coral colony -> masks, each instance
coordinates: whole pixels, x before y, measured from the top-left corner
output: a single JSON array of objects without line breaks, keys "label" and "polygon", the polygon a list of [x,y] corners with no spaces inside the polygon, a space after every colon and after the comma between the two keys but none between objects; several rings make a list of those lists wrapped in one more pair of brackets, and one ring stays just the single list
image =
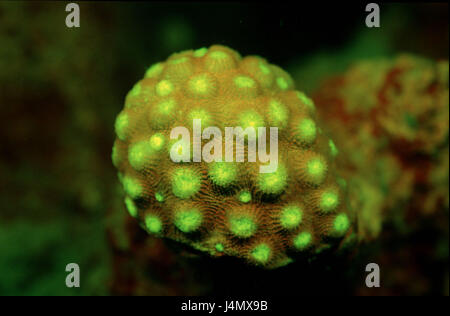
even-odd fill
[{"label": "coral colony", "polygon": [[[173,54],[164,62],[157,63],[148,69],[144,78],[137,83],[127,95],[124,108],[117,117],[115,124],[117,138],[113,147],[112,158],[125,192],[125,204],[129,212],[151,234],[181,242],[213,256],[233,256],[266,268],[274,268],[285,265],[299,257],[318,255],[325,249],[332,251],[346,248],[356,240],[357,226],[356,214],[347,201],[347,181],[341,176],[335,159],[339,151],[333,140],[322,131],[317,122],[314,103],[302,92],[295,90],[292,78],[279,67],[258,56],[241,57],[238,52],[223,46],[215,45],[210,47]],[[258,159],[256,159],[256,142],[258,146]],[[225,130],[225,143],[221,140]]]}]

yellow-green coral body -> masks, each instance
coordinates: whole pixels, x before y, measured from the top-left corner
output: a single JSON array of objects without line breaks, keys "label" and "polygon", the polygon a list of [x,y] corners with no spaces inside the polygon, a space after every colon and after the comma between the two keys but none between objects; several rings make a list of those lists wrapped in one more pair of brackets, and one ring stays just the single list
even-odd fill
[{"label": "yellow-green coral body", "polygon": [[[166,60],[150,67],[142,80],[137,83],[127,96],[124,109],[118,116],[115,127],[117,136],[114,146],[113,161],[122,177],[128,205],[132,205],[132,215],[146,227],[149,233],[176,240],[215,256],[234,256],[265,268],[275,268],[323,248],[338,249],[346,237],[354,233],[356,220],[346,201],[346,188],[337,182],[334,158],[339,150],[333,141],[322,133],[316,121],[314,103],[301,92],[295,90],[291,77],[280,68],[257,56],[241,57],[236,51],[223,46],[215,45],[210,47],[173,54]],[[169,156],[174,141],[170,139],[171,128],[184,125],[193,135],[193,119],[201,119],[202,127],[216,126],[222,130],[226,127],[278,127],[278,169],[271,173],[259,173],[261,162],[192,162],[192,155],[187,155],[188,161],[176,163]],[[207,141],[203,140],[202,144],[176,145],[175,151],[180,154],[186,149],[204,145]],[[244,150],[247,158],[247,143]]]}]

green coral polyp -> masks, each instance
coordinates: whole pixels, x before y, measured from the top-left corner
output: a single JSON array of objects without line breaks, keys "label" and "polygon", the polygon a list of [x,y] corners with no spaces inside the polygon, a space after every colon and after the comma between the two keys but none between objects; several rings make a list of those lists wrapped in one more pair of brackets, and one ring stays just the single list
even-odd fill
[{"label": "green coral polyp", "polygon": [[257,225],[254,220],[250,215],[241,214],[238,214],[230,216],[229,221],[230,229],[231,233],[237,237],[242,238],[247,238],[252,236],[255,232],[257,228]]},{"label": "green coral polyp", "polygon": [[139,180],[136,179],[129,176],[124,176],[122,182],[125,192],[133,199],[135,199],[139,197],[143,194],[143,188],[139,181]]},{"label": "green coral polyp", "polygon": [[152,78],[157,76],[161,73],[164,68],[163,64],[161,63],[157,63],[149,67],[145,74],[145,78]]},{"label": "green coral polyp", "polygon": [[203,47],[194,51],[193,56],[199,58],[203,57],[208,51],[209,50],[205,47]]},{"label": "green coral polyp", "polygon": [[177,104],[176,100],[171,98],[172,99],[168,99],[161,102],[157,105],[157,114],[168,117],[172,115]]},{"label": "green coral polyp", "polygon": [[250,254],[251,254],[251,258],[257,263],[262,264],[266,264],[270,259],[272,254],[272,250],[270,246],[264,243],[262,243],[253,248],[253,249]]},{"label": "green coral polyp", "polygon": [[115,131],[118,138],[123,141],[126,141],[128,134],[129,122],[129,118],[127,113],[123,112],[121,112],[117,117],[115,121]]},{"label": "green coral polyp", "polygon": [[217,243],[215,246],[216,251],[221,252],[223,252],[225,249],[224,245],[221,243]]},{"label": "green coral polyp", "polygon": [[302,215],[303,213],[300,207],[296,205],[288,205],[282,209],[280,217],[280,222],[282,227],[287,229],[291,229],[295,228],[299,226],[302,220]]},{"label": "green coral polyp", "polygon": [[205,66],[209,71],[217,73],[223,71],[234,68],[235,66],[235,62],[231,56],[225,52],[223,51],[211,51],[205,58]]},{"label": "green coral polyp", "polygon": [[165,201],[165,196],[164,194],[160,192],[156,192],[155,195],[155,199],[159,202],[161,203]]},{"label": "green coral polyp", "polygon": [[155,108],[153,108],[149,114],[148,118],[150,123],[154,128],[159,129],[163,128],[168,126],[170,122],[174,119],[175,115],[175,110],[177,109],[178,105],[177,101],[173,98],[169,97],[169,98],[163,100],[156,104]]},{"label": "green coral polyp", "polygon": [[140,83],[137,83],[137,85],[136,83],[130,91],[129,94],[130,97],[135,97],[140,95],[142,88]]},{"label": "green coral polyp", "polygon": [[317,130],[315,122],[312,119],[308,118],[303,118],[298,124],[295,131],[297,133],[295,134],[297,141],[298,141],[304,144],[308,145],[312,144],[315,140],[317,135]]},{"label": "green coral polyp", "polygon": [[211,116],[206,109],[195,109],[191,111],[188,116],[189,118],[189,123],[192,124],[193,120],[196,119],[200,119],[201,121],[202,126],[210,126],[211,124]]},{"label": "green coral polyp", "polygon": [[151,149],[154,151],[160,151],[163,147],[164,149],[165,142],[165,138],[163,134],[161,133],[157,133],[151,136],[149,144]]},{"label": "green coral polyp", "polygon": [[210,57],[214,59],[226,59],[231,57],[226,53],[222,51],[214,51],[210,53],[209,56]]},{"label": "green coral polyp", "polygon": [[333,157],[336,157],[337,156],[339,152],[338,149],[333,141],[333,140],[330,139],[328,145],[329,143],[330,152]]},{"label": "green coral polyp", "polygon": [[130,197],[126,197],[124,201],[129,214],[133,217],[137,217],[138,213],[138,210],[132,199]]},{"label": "green coral polyp", "polygon": [[227,186],[231,184],[236,181],[238,172],[236,164],[233,162],[214,162],[209,165],[209,170],[208,174],[214,184],[221,186]]},{"label": "green coral polyp", "polygon": [[265,123],[263,117],[257,112],[253,110],[243,112],[240,116],[240,121],[239,119],[240,126],[244,129],[248,128],[246,127],[251,127],[255,128],[260,127],[265,127]]},{"label": "green coral polyp", "polygon": [[241,76],[237,76],[233,79],[233,83],[235,87],[237,94],[246,99],[256,97],[258,94],[258,87],[257,83],[253,78],[246,76],[245,76],[239,75]]},{"label": "green coral polyp", "polygon": [[112,162],[115,167],[118,167],[121,162],[122,158],[119,153],[119,152],[116,142],[113,146],[111,156]]},{"label": "green coral polyp", "polygon": [[271,173],[260,173],[258,180],[258,186],[261,191],[268,194],[279,194],[283,192],[287,185],[287,177],[288,177],[286,169],[280,162],[276,171]]},{"label": "green coral polyp", "polygon": [[189,80],[188,83],[188,91],[189,91],[191,95],[202,98],[211,96],[215,91],[216,87],[216,85],[213,79],[207,74],[199,74],[201,75],[196,75]]},{"label": "green coral polyp", "polygon": [[177,212],[176,211],[174,223],[177,228],[181,231],[185,233],[190,233],[195,231],[201,226],[202,220],[202,213],[196,208],[189,209],[184,209]]},{"label": "green coral polyp", "polygon": [[338,207],[339,203],[339,195],[336,191],[332,190],[328,190],[328,191],[323,192],[320,197],[319,206],[320,210],[326,213],[333,211]]},{"label": "green coral polyp", "polygon": [[137,171],[139,171],[143,169],[146,165],[146,164],[152,157],[151,147],[148,141],[140,141],[130,146],[128,154],[128,158],[129,162],[133,169]]},{"label": "green coral polyp", "polygon": [[301,251],[306,249],[311,246],[312,237],[311,233],[307,232],[302,232],[295,236],[295,237],[293,241],[293,244],[296,249]]},{"label": "green coral polyp", "polygon": [[156,86],[156,94],[160,96],[166,96],[173,92],[174,88],[174,87],[173,83],[168,80],[161,80]]},{"label": "green coral polyp", "polygon": [[341,236],[345,234],[348,230],[350,225],[350,221],[347,215],[343,213],[338,215],[337,215],[333,222],[333,234],[337,236]]},{"label": "green coral polyp", "polygon": [[195,170],[188,168],[178,168],[174,173],[172,177],[172,190],[174,195],[182,199],[186,199],[191,197],[199,191],[201,186],[201,176]]},{"label": "green coral polyp", "polygon": [[310,112],[310,113],[314,113],[315,111],[315,106],[313,101],[302,92],[298,91],[296,91],[297,96],[301,102],[305,105]]},{"label": "green coral polyp", "polygon": [[237,87],[240,88],[251,88],[256,86],[256,82],[251,78],[246,76],[238,76],[234,78],[234,82]]},{"label": "green coral polyp", "polygon": [[145,218],[145,225],[147,229],[150,233],[157,234],[161,232],[162,230],[162,222],[158,216],[154,215],[147,215]]},{"label": "green coral polyp", "polygon": [[278,86],[281,90],[287,90],[289,87],[289,83],[285,78],[281,77],[277,77],[276,80],[276,82]]},{"label": "green coral polyp", "polygon": [[319,157],[317,157],[310,159],[306,164],[306,177],[308,182],[312,183],[317,185],[322,183],[326,175],[327,171],[327,166],[326,162],[323,158]]},{"label": "green coral polyp", "polygon": [[269,117],[271,125],[272,126],[280,127],[284,127],[287,125],[289,114],[287,109],[283,103],[279,101],[275,100],[270,100],[269,105]]},{"label": "green coral polyp", "polygon": [[248,191],[244,190],[239,193],[239,197],[238,198],[240,202],[245,203],[249,203],[252,199],[251,193]]},{"label": "green coral polyp", "polygon": [[271,74],[271,70],[270,69],[264,62],[260,61],[258,64],[258,66],[261,71],[264,75],[268,75]]},{"label": "green coral polyp", "polygon": [[176,65],[186,63],[189,61],[189,58],[185,56],[177,58],[174,59],[171,59],[168,63],[172,65]]}]

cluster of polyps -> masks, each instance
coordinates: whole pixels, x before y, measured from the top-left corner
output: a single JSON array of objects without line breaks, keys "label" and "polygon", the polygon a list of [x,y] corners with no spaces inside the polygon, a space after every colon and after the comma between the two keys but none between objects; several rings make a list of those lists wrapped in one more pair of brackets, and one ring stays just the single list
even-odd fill
[{"label": "cluster of polyps", "polygon": [[[151,66],[143,79],[136,84],[127,96],[124,109],[117,117],[115,127],[117,137],[112,154],[113,163],[119,169],[119,177],[126,194],[125,203],[131,215],[137,218],[149,233],[173,239],[215,256],[229,255],[238,257],[267,268],[274,268],[288,263],[298,256],[317,253],[325,249],[336,249],[354,238],[354,216],[345,203],[345,181],[336,176],[334,157],[339,153],[333,141],[325,136],[316,124],[314,103],[301,92],[295,90],[290,76],[280,68],[257,56],[242,57],[236,52],[226,47],[214,45],[208,49],[204,48],[174,54],[165,61]],[[266,172],[260,172],[267,163],[252,158],[251,140],[258,140],[260,147],[274,140],[272,135],[263,141],[259,134],[231,140],[237,159],[222,159],[218,152],[228,152],[222,143],[212,142],[206,137],[199,137],[194,122],[221,130],[232,127],[263,129],[271,127],[277,130],[277,150],[271,145],[271,154],[276,152],[276,167]],[[209,161],[193,156],[195,149],[203,148],[202,153],[214,153]],[[177,139],[183,133],[172,133],[175,127],[182,127],[190,135]]]}]

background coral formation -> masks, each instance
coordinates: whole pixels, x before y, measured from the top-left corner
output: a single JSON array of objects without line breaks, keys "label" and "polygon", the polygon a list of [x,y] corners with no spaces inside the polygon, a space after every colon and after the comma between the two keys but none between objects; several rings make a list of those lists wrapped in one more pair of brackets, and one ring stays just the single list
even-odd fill
[{"label": "background coral formation", "polygon": [[[320,104],[323,121],[330,122],[329,126],[349,154],[346,161],[348,172],[356,173],[355,179],[364,175],[364,182],[380,193],[371,196],[378,196],[379,214],[387,217],[393,216],[392,209],[400,207],[404,209],[405,203],[413,205],[417,212],[421,212],[425,215],[448,210],[448,194],[442,191],[448,192],[448,169],[443,172],[441,162],[448,160],[448,136],[449,116],[448,75],[449,70],[448,60],[433,61],[409,55],[402,55],[392,60],[375,60],[358,62],[342,75],[327,81],[315,93],[315,100]],[[375,207],[371,204],[368,213],[373,212]],[[360,146],[364,146],[364,150],[353,150]],[[377,166],[377,169],[367,168],[368,165]],[[440,181],[440,185],[435,186],[436,181]]]}]

